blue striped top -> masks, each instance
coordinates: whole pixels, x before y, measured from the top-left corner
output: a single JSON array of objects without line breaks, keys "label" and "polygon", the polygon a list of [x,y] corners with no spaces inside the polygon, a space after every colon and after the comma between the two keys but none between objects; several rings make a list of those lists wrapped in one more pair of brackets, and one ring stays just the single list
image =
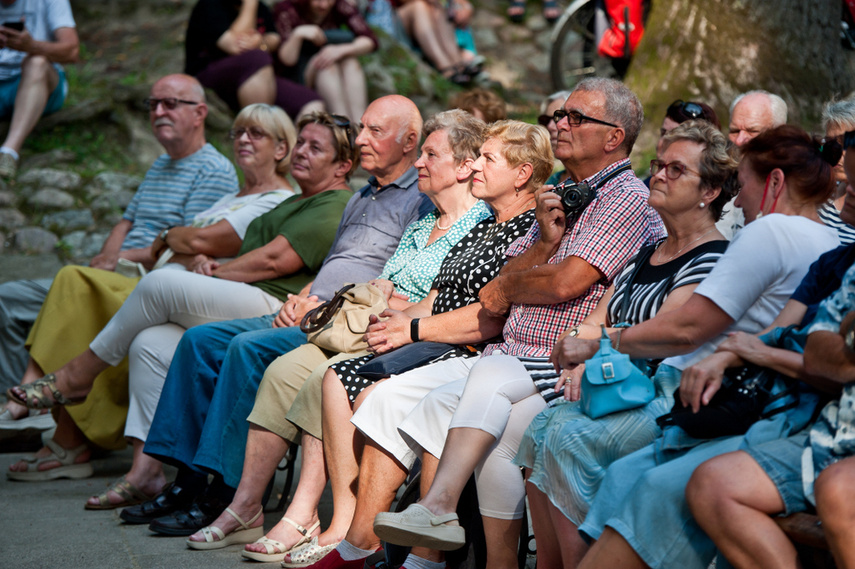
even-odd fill
[{"label": "blue striped top", "polygon": [[122,218],[132,222],[133,226],[123,242],[122,250],[148,247],[163,228],[191,225],[195,215],[207,209],[224,195],[238,193],[238,183],[233,164],[207,142],[198,152],[175,161],[166,154],[160,155],[147,173]]}]

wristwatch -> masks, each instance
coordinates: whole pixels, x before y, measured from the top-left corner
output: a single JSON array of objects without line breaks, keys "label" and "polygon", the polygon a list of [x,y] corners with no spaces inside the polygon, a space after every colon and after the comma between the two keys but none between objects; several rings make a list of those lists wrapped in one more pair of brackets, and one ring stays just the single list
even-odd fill
[{"label": "wristwatch", "polygon": [[420,341],[419,334],[419,318],[415,318],[411,320],[410,329],[411,340],[415,343]]},{"label": "wristwatch", "polygon": [[575,327],[570,328],[567,333],[567,337],[576,337],[578,336],[580,331],[578,326],[573,326]]},{"label": "wristwatch", "polygon": [[164,229],[163,229],[157,237],[165,243],[167,239],[168,234],[172,227],[168,227]]}]

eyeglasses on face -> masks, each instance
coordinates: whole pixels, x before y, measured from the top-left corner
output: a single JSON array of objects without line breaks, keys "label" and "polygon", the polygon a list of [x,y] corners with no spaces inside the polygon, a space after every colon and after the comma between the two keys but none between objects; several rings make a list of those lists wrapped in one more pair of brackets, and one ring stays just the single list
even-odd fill
[{"label": "eyeglasses on face", "polygon": [[200,103],[195,101],[183,100],[172,97],[166,98],[156,98],[151,97],[144,99],[143,103],[148,108],[151,113],[157,110],[158,105],[163,105],[165,109],[170,111],[175,109],[179,104],[192,105],[199,105]]},{"label": "eyeglasses on face", "polygon": [[703,109],[699,104],[692,102],[685,102],[678,99],[669,106],[666,114],[669,115],[680,110],[685,115],[689,116],[692,119],[702,118],[704,113]]},{"label": "eyeglasses on face", "polygon": [[666,178],[670,180],[676,180],[687,172],[694,174],[700,177],[699,173],[692,170],[680,162],[673,162],[667,163],[661,160],[653,159],[650,163],[651,176],[655,176],[664,169]]},{"label": "eyeglasses on face", "polygon": [[229,137],[233,140],[239,139],[246,133],[252,141],[258,141],[264,138],[272,136],[264,130],[255,126],[245,127],[231,129],[229,132]]},{"label": "eyeglasses on face", "polygon": [[571,110],[559,109],[554,112],[552,118],[556,124],[566,117],[570,126],[578,126],[584,122],[588,122],[605,125],[610,127],[619,128],[618,125],[598,119],[587,116],[577,111]]},{"label": "eyeglasses on face", "polygon": [[537,117],[537,123],[541,126],[548,127],[549,123],[554,121],[554,117],[546,114],[542,114]]}]

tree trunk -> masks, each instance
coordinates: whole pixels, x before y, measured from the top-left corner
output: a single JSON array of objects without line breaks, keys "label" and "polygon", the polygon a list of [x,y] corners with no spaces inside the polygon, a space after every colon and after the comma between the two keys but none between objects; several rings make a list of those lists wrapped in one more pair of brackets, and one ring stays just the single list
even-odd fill
[{"label": "tree trunk", "polygon": [[855,52],[844,50],[839,39],[842,2],[837,0],[652,0],[652,7],[644,36],[634,56],[625,81],[644,103],[647,118],[639,148],[651,148],[668,105],[676,99],[703,101],[714,107],[725,131],[729,117],[728,108],[733,98],[740,93],[754,89],[764,89],[782,96],[789,105],[789,122],[817,130],[823,103],[835,96],[845,96],[855,87]]}]

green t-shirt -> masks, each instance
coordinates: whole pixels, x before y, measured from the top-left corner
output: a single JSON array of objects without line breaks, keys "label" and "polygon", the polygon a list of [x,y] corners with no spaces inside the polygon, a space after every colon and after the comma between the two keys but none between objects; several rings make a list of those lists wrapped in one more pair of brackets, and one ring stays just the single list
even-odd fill
[{"label": "green t-shirt", "polygon": [[337,228],[346,205],[353,194],[347,190],[331,190],[306,198],[297,195],[289,198],[267,213],[259,217],[249,225],[239,253],[241,255],[265,245],[281,234],[285,237],[304,263],[304,267],[295,273],[277,278],[260,281],[251,284],[284,301],[289,293],[294,294],[299,293],[305,285],[312,281],[323,262],[334,240]]}]

